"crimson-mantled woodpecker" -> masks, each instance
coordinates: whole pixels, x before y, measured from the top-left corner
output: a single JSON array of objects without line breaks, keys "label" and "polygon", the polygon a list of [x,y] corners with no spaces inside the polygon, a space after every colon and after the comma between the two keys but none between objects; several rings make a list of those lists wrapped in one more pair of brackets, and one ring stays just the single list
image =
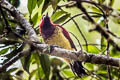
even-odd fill
[{"label": "crimson-mantled woodpecker", "polygon": [[[57,24],[53,24],[48,15],[47,13],[46,15],[45,15],[42,17],[40,25],[39,30],[45,43],[53,45],[57,45],[63,48],[71,50],[76,50],[76,48],[72,40],[69,35],[69,33],[65,30],[67,29],[65,29],[61,26]],[[64,59],[70,64],[71,68],[74,73],[75,74],[76,74],[80,77],[84,76],[82,75],[87,75],[87,74],[84,69],[80,61],[75,61],[71,63],[71,60],[67,59]]]}]

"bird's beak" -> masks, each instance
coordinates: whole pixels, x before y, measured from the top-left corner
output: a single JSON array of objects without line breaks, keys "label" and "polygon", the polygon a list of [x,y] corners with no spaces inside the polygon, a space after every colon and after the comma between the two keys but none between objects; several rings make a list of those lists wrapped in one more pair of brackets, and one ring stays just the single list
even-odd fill
[{"label": "bird's beak", "polygon": [[46,17],[50,17],[48,15],[48,11],[46,14]]}]

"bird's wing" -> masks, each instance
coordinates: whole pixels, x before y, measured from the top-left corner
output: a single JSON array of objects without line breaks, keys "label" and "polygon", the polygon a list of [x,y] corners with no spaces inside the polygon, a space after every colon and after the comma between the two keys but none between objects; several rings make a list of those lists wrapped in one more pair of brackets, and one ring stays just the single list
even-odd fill
[{"label": "bird's wing", "polygon": [[60,27],[62,30],[65,37],[69,40],[71,47],[75,49],[76,50],[77,50],[71,38],[70,37],[70,36],[66,29],[59,25],[54,25]]}]

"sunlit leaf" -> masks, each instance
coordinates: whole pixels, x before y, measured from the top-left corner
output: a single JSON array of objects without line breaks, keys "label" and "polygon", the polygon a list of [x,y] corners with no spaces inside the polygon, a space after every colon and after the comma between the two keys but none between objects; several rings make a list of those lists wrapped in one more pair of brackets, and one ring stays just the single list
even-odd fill
[{"label": "sunlit leaf", "polygon": [[112,19],[114,23],[119,24],[120,24],[120,19],[118,15],[115,16],[114,15]]},{"label": "sunlit leaf", "polygon": [[50,0],[45,0],[42,10],[42,14],[46,9],[47,11],[47,9],[49,5]]},{"label": "sunlit leaf", "polygon": [[110,52],[110,55],[114,57],[120,57],[120,54],[119,56],[120,52],[118,51],[114,48],[112,48]]},{"label": "sunlit leaf", "polygon": [[93,70],[95,65],[94,65],[90,63],[86,63],[85,66],[87,66],[87,69],[92,70]]},{"label": "sunlit leaf", "polygon": [[31,58],[31,54],[28,55],[24,57],[24,62],[23,66],[24,70],[25,70],[29,73],[30,62],[31,63],[32,62]]},{"label": "sunlit leaf", "polygon": [[55,21],[54,22],[55,24],[59,24],[63,22],[69,17],[70,17],[70,14],[65,14],[67,15],[64,15]]},{"label": "sunlit leaf", "polygon": [[70,68],[68,64],[64,63],[61,67],[61,71],[63,69],[69,69]]},{"label": "sunlit leaf", "polygon": [[61,59],[56,58],[52,58],[51,61],[51,65],[56,67],[56,66],[60,65],[59,66],[63,64],[63,61],[59,60]]},{"label": "sunlit leaf", "polygon": [[2,49],[0,52],[0,55],[4,54],[8,52],[9,48],[4,48],[6,49]]},{"label": "sunlit leaf", "polygon": [[60,72],[63,74],[65,74],[63,75],[67,77],[74,76],[75,76],[71,70],[72,69],[64,69]]},{"label": "sunlit leaf", "polygon": [[58,4],[60,0],[51,0],[51,3],[54,10],[56,9],[57,5]]},{"label": "sunlit leaf", "polygon": [[38,8],[40,6],[43,1],[44,0],[37,0],[37,2]]},{"label": "sunlit leaf", "polygon": [[54,21],[56,20],[63,15],[67,13],[68,12],[66,12],[62,10],[60,11],[58,11],[54,13],[51,17],[51,20]]},{"label": "sunlit leaf", "polygon": [[106,1],[104,0],[98,0],[99,2],[100,3],[102,4]]},{"label": "sunlit leaf", "polygon": [[38,13],[36,13],[32,18],[33,25],[34,27],[37,22],[38,17]]},{"label": "sunlit leaf", "polygon": [[36,6],[37,0],[28,0],[28,6],[27,4],[28,10],[31,16],[33,10]]},{"label": "sunlit leaf", "polygon": [[98,54],[100,52],[100,48],[99,50],[96,46],[90,45],[88,45],[88,52],[90,53],[94,53]]},{"label": "sunlit leaf", "polygon": [[44,75],[43,69],[42,68],[40,64],[40,60],[39,53],[34,53],[33,56],[34,56],[37,67],[37,72],[38,76],[36,77],[43,77]]},{"label": "sunlit leaf", "polygon": [[109,6],[113,6],[113,5],[115,1],[116,0],[110,0],[109,5]]},{"label": "sunlit leaf", "polygon": [[102,45],[107,45],[107,42],[106,42],[104,37],[102,35],[101,40],[101,49],[102,51],[105,50],[106,47]]},{"label": "sunlit leaf", "polygon": [[101,11],[96,7],[92,6],[91,9],[96,12],[101,13]]},{"label": "sunlit leaf", "polygon": [[7,71],[9,73],[10,73],[15,71],[19,68],[12,68]]},{"label": "sunlit leaf", "polygon": [[36,74],[37,70],[34,70],[30,73],[29,80],[32,80],[32,76],[33,78]]}]

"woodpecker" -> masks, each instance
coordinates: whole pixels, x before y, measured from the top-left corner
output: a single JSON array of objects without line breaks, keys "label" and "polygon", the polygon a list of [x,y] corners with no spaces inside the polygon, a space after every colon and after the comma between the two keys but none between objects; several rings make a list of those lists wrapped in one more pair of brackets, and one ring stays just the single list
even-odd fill
[{"label": "woodpecker", "polygon": [[[62,48],[70,50],[77,50],[71,38],[70,37],[70,36],[67,30],[61,26],[57,24],[53,24],[53,23],[48,15],[48,12],[47,14],[42,16],[41,22],[39,27],[39,31],[43,39],[46,44],[55,45],[57,45],[61,47]],[[83,75],[87,75],[87,74],[84,69],[84,67],[83,67],[81,62],[80,61],[76,61],[72,62],[72,61],[66,58],[64,59],[69,63],[72,70],[74,74],[80,77],[85,76]]]}]

